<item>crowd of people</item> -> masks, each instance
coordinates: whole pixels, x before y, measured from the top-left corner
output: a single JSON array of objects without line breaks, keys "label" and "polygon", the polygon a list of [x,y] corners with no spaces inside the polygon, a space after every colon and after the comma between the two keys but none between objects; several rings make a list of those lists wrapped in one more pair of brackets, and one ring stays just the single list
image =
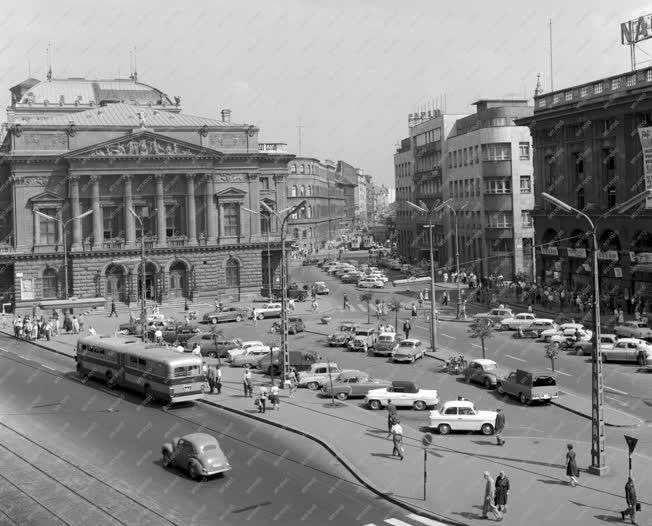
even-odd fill
[{"label": "crowd of people", "polygon": [[[43,315],[37,316],[35,312],[30,315],[21,316],[15,315],[12,322],[15,337],[22,339],[33,341],[44,339],[48,341],[53,337],[62,334],[84,334],[84,315],[71,315],[70,313],[60,314],[58,310],[54,309],[50,318],[47,318]],[[94,333],[92,327],[89,332]]]}]

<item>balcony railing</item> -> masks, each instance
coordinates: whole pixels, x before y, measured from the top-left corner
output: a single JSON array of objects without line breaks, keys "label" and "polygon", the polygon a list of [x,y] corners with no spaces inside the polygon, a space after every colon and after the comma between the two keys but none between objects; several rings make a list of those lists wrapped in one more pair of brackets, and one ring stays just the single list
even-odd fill
[{"label": "balcony railing", "polygon": [[276,154],[287,154],[287,143],[259,143],[258,146],[259,153]]},{"label": "balcony railing", "polygon": [[124,239],[107,239],[109,240],[104,240],[102,244],[102,247],[106,249],[119,249],[123,248],[125,243]]},{"label": "balcony railing", "polygon": [[172,236],[167,239],[168,245],[168,246],[173,247],[184,247],[186,246],[188,241],[186,236]]}]

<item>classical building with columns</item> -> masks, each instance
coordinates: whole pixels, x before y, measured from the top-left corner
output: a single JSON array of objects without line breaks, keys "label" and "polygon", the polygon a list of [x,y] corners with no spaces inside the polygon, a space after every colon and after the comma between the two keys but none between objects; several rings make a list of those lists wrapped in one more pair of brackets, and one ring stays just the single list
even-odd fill
[{"label": "classical building with columns", "polygon": [[259,290],[269,274],[278,272],[280,257],[280,226],[246,210],[259,211],[261,200],[273,208],[286,208],[287,163],[292,159],[283,143],[259,143],[257,126],[230,122],[231,110],[221,110],[221,120],[182,114],[178,96],[173,103],[163,92],[131,78],[113,80],[51,79],[41,82],[31,78],[11,89],[12,101],[3,131],[0,171],[0,288],[4,302],[13,301],[19,306],[65,296],[64,244],[67,249],[69,295],[81,298],[103,297],[123,302],[137,301],[141,292],[141,243],[145,248],[145,298],[163,302],[173,298],[226,297],[237,299]]}]

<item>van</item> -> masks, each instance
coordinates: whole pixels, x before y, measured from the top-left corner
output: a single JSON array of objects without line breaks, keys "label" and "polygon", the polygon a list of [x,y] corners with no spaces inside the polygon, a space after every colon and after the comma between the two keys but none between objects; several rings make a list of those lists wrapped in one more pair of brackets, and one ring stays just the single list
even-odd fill
[{"label": "van", "polygon": [[[308,370],[315,363],[322,361],[322,357],[315,352],[297,351],[289,351],[289,365],[297,370],[297,372]],[[281,371],[281,351],[273,351],[272,356],[268,355],[263,356],[256,364],[257,369],[269,375],[273,373],[276,377]]]},{"label": "van", "polygon": [[499,394],[508,394],[517,398],[523,404],[527,404],[533,401],[550,401],[558,397],[558,390],[555,376],[547,371],[532,371],[519,369],[509,374],[506,378],[497,380],[496,388]]}]

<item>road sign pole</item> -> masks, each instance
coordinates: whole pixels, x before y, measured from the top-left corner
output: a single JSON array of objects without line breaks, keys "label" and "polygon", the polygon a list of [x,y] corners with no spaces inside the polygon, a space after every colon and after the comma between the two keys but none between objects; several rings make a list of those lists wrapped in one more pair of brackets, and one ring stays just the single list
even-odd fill
[{"label": "road sign pole", "polygon": [[632,475],[632,456],[638,441],[638,439],[624,434],[624,437],[628,447],[628,454],[629,452],[628,458],[629,462],[628,471],[628,476],[631,477]]},{"label": "road sign pole", "polygon": [[424,454],[423,475],[423,497],[424,503],[426,500],[427,477],[427,449],[425,446],[423,449]]}]

